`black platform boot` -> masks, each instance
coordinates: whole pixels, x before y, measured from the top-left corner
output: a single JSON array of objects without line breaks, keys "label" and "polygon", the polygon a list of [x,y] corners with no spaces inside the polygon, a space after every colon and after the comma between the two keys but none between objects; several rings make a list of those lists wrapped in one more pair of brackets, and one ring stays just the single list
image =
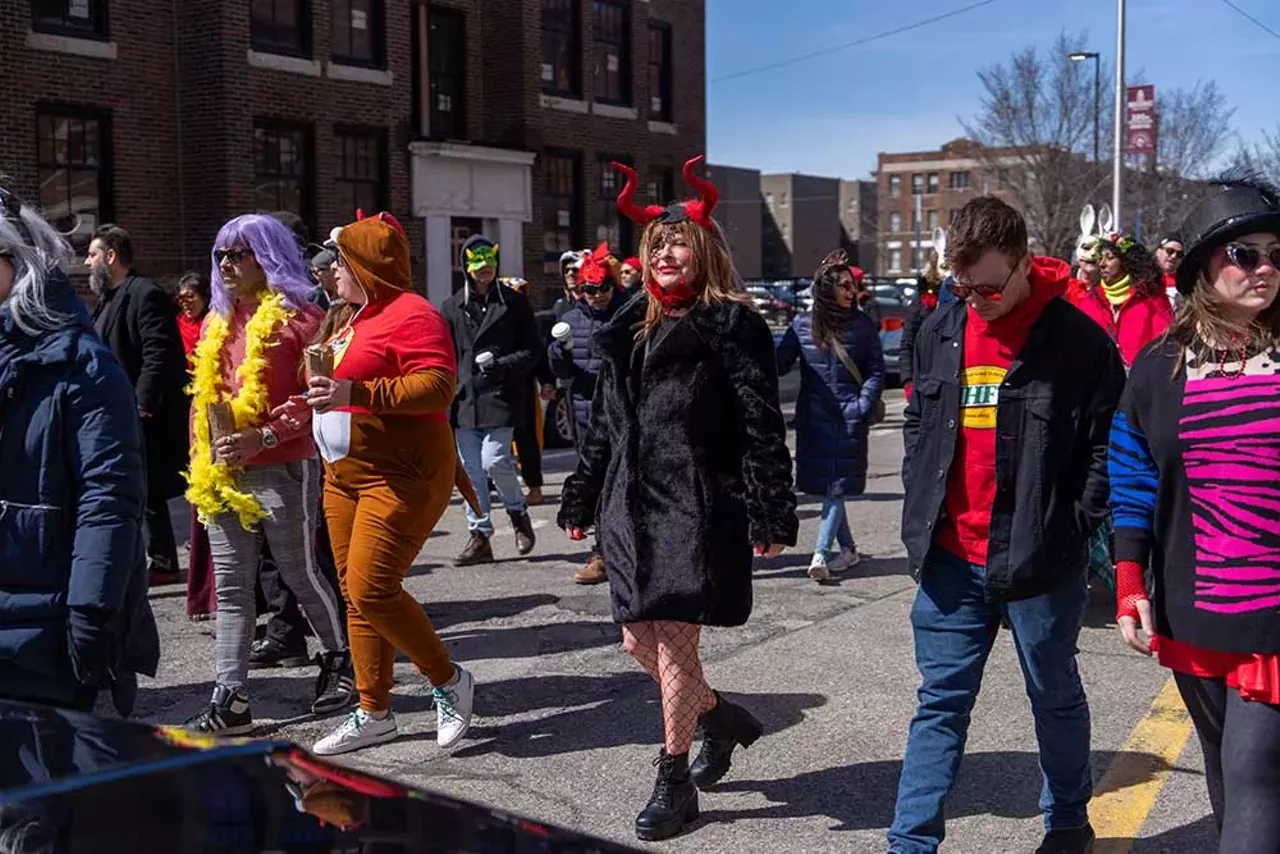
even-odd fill
[{"label": "black platform boot", "polygon": [[689,823],[697,819],[699,814],[697,790],[691,779],[688,764],[688,754],[670,755],[663,748],[654,764],[658,769],[654,790],[649,803],[636,819],[636,834],[641,841],[659,841],[675,836]]},{"label": "black platform boot", "polygon": [[732,753],[736,746],[749,747],[763,734],[763,726],[747,709],[725,700],[719,693],[714,691],[718,704],[700,718],[704,739],[699,753],[690,770],[691,777],[698,788],[705,790],[719,782],[730,770]]}]

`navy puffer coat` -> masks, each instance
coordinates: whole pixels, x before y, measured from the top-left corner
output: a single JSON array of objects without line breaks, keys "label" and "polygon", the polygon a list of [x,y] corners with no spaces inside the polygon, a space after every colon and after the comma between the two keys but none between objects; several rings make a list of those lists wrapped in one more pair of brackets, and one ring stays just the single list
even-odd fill
[{"label": "navy puffer coat", "polygon": [[569,381],[569,391],[575,420],[581,436],[590,420],[591,405],[604,356],[594,338],[595,334],[609,324],[619,309],[631,299],[631,295],[617,289],[609,305],[598,311],[590,307],[585,300],[578,301],[560,318],[572,329],[572,349],[567,349],[553,339],[547,353],[552,373],[559,379]]},{"label": "navy puffer coat", "polygon": [[74,319],[69,325],[33,338],[18,327],[8,307],[0,305],[0,473],[0,644],[0,695],[75,707],[104,688],[112,687],[118,710],[127,713],[136,671],[154,676],[160,644],[147,598],[147,577],[142,529],[146,490],[142,437],[133,388],[119,363],[89,323],[88,315],[65,276],[55,272],[46,283],[50,308]]},{"label": "navy puffer coat", "polygon": [[796,407],[795,427],[797,438],[796,485],[805,494],[836,497],[861,495],[865,490],[868,459],[869,418],[883,390],[885,368],[878,328],[863,311],[855,311],[842,330],[841,341],[865,381],[859,385],[831,348],[820,350],[814,341],[812,312],[796,316],[777,348],[778,374],[785,375],[800,361],[801,385]]}]

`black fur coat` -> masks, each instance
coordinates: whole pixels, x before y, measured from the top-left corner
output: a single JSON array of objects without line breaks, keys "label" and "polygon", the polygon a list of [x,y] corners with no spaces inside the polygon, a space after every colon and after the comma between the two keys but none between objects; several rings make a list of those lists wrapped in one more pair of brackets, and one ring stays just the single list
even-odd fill
[{"label": "black fur coat", "polygon": [[745,624],[752,607],[753,544],[796,544],[798,524],[790,455],[785,443],[785,422],[780,407],[773,338],[763,318],[749,306],[727,303],[696,306],[652,345],[633,340],[648,301],[642,294],[623,309],[595,337],[604,359],[578,468],[565,484],[558,521],[562,527],[597,527],[610,584],[614,617],[619,623],[665,620],[720,626]]}]

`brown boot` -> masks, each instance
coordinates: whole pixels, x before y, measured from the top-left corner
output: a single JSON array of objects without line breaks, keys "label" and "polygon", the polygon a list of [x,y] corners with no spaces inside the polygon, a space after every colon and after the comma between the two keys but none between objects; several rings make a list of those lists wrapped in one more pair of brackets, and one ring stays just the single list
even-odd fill
[{"label": "brown boot", "polygon": [[530,506],[544,506],[545,500],[541,487],[533,487],[528,490],[526,497],[527,504]]},{"label": "brown boot", "polygon": [[470,538],[464,548],[454,560],[454,566],[459,567],[469,566],[494,562],[494,558],[490,541],[484,534],[476,531],[470,534]]},{"label": "brown boot", "polygon": [[531,518],[527,511],[523,513],[509,513],[508,515],[515,532],[515,537],[518,554],[523,557],[532,551],[536,542],[536,537],[532,525]]},{"label": "brown boot", "polygon": [[598,554],[592,554],[585,566],[574,574],[572,578],[575,583],[585,585],[598,584],[607,581],[604,559]]}]

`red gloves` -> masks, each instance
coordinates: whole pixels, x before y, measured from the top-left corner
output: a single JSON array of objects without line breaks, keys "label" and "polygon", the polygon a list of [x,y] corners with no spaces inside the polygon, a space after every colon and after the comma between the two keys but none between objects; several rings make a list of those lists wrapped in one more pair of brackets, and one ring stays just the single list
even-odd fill
[{"label": "red gloves", "polygon": [[1144,569],[1140,564],[1134,561],[1119,561],[1116,565],[1116,580],[1117,620],[1122,617],[1129,617],[1138,621],[1140,617],[1137,607],[1138,602],[1150,598],[1145,588]]}]

